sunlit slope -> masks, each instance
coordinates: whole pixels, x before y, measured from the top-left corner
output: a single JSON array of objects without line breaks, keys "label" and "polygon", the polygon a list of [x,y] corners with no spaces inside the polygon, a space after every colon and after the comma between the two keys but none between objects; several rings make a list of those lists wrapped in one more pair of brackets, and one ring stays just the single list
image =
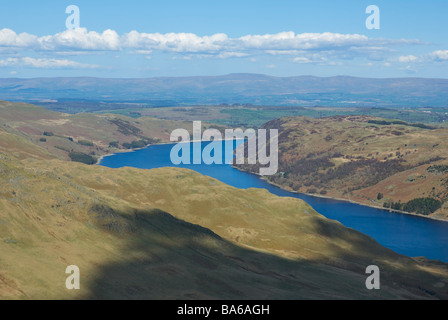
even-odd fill
[{"label": "sunlit slope", "polygon": [[[447,265],[404,257],[380,246],[372,239],[321,216],[301,200],[277,197],[262,190],[239,190],[189,170],[169,168],[148,171],[128,168],[114,170],[97,166],[89,166],[54,159],[66,159],[66,149],[101,154],[114,151],[107,146],[110,140],[125,142],[146,136],[157,137],[154,128],[166,134],[179,123],[147,119],[132,120],[125,117],[86,115],[69,116],[28,105],[0,102],[0,299],[82,299],[101,298],[142,299],[198,299],[214,298],[237,299],[292,299],[447,298]],[[366,267],[372,264],[380,266],[382,290],[369,292],[365,287]],[[75,264],[81,268],[81,291],[70,291],[65,288],[65,268]],[[78,140],[88,140],[94,143],[93,148],[80,145]],[[43,136],[44,131],[54,135]]]},{"label": "sunlit slope", "polygon": [[[422,263],[396,254],[382,247],[371,239],[336,222],[327,220],[299,199],[282,199],[261,190],[239,190],[189,170],[169,168],[150,171],[126,168],[115,170],[96,166],[92,167],[57,160],[41,161],[31,159],[21,162],[2,154],[0,162],[1,193],[0,198],[0,297],[9,299],[32,298],[72,299],[77,298],[174,299],[221,298],[237,299],[412,298],[447,298],[447,266],[426,262]],[[365,287],[365,268],[373,263],[382,269],[382,290],[368,291]],[[65,290],[65,267],[76,264],[81,270],[81,291]]]},{"label": "sunlit slope", "polygon": [[[441,208],[429,215],[435,217],[444,218],[448,217],[448,158],[446,150],[448,149],[448,129],[437,129],[417,124],[408,124],[402,121],[383,119],[365,116],[337,116],[328,118],[316,119],[304,117],[289,117],[268,122],[264,128],[279,130],[279,169],[277,175],[268,177],[270,181],[291,190],[301,192],[347,199],[375,206],[382,206],[386,203],[406,203],[417,198],[430,198],[441,202]],[[242,166],[246,170],[258,172],[258,167]]]},{"label": "sunlit slope", "polygon": [[[96,157],[126,149],[123,145],[143,140],[147,143],[168,142],[172,131],[178,128],[192,129],[192,122],[163,120],[147,117],[136,119],[120,115],[104,114],[90,114],[86,113],[74,114],[68,114],[50,111],[40,107],[28,104],[0,101],[0,128],[4,131],[20,136],[29,144],[35,145],[23,149],[29,149],[28,154],[23,150],[19,156],[23,158],[29,156],[45,158],[49,156],[69,161],[68,153],[72,151],[85,153]],[[11,144],[0,139],[0,151],[9,152],[14,152],[11,148]],[[204,124],[204,128],[209,128],[210,124]]]},{"label": "sunlit slope", "polygon": [[51,154],[47,150],[37,145],[27,136],[16,131],[11,128],[4,125],[0,125],[0,151],[7,152],[11,155],[18,159],[34,158],[41,159],[50,159],[55,157]]}]

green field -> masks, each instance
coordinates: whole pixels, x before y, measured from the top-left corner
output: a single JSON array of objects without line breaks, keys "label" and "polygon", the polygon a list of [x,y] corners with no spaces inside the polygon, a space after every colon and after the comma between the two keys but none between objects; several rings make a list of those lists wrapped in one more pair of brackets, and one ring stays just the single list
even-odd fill
[{"label": "green field", "polygon": [[321,118],[342,115],[364,115],[392,119],[397,119],[412,123],[421,123],[432,124],[438,126],[445,126],[445,123],[448,119],[448,108],[404,108],[400,109],[386,108],[375,108],[355,107],[351,108],[325,107],[320,106],[312,107],[285,107],[279,106],[222,105],[218,106],[203,106],[148,108],[127,108],[111,110],[98,111],[98,113],[113,113],[127,116],[137,118],[144,116],[149,116],[164,119],[190,121],[201,120],[234,127],[253,127],[258,128],[268,121],[289,116],[305,116],[313,118]]}]

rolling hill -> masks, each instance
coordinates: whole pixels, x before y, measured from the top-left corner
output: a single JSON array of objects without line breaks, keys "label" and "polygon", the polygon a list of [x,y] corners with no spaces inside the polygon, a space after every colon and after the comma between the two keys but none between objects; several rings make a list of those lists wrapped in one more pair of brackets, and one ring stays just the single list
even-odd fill
[{"label": "rolling hill", "polygon": [[[192,131],[192,122],[163,120],[147,117],[136,119],[125,116],[113,114],[95,114],[87,113],[69,114],[51,111],[44,108],[29,104],[0,101],[0,133],[3,137],[0,141],[0,151],[12,153],[20,159],[34,154],[38,158],[47,158],[55,157],[60,159],[69,160],[69,154],[73,152],[85,154],[95,158],[115,152],[125,151],[134,148],[140,148],[150,144],[170,141],[170,135],[173,130],[179,128],[185,128]],[[211,128],[211,124],[203,123],[203,128]],[[220,126],[212,126],[219,129],[225,128]]]},{"label": "rolling hill", "polygon": [[[373,299],[447,299],[446,291],[448,270],[445,264],[404,257],[384,248],[369,237],[323,217],[301,200],[279,198],[262,190],[239,190],[189,170],[169,168],[148,171],[128,168],[116,170],[56,160],[45,161],[30,159],[18,161],[2,153],[0,162],[2,190],[0,201],[0,232],[1,236],[0,295],[3,299]],[[365,267],[372,264],[378,265],[382,271],[382,289],[375,291],[365,289]],[[65,290],[65,267],[76,264],[81,270],[81,291]]]},{"label": "rolling hill", "polygon": [[[288,117],[268,122],[264,128],[279,129],[279,174],[267,178],[269,181],[294,191],[351,200],[363,204],[390,208],[403,211],[414,212],[446,220],[448,216],[448,163],[446,153],[448,146],[448,130],[443,128],[433,128],[427,125],[413,124],[398,120],[388,120],[365,116],[338,116],[319,119],[303,117]],[[257,172],[258,168],[251,166],[239,166],[245,170]]]},{"label": "rolling hill", "polygon": [[[82,115],[83,121],[27,105],[11,105],[4,102],[0,135],[0,299],[7,299],[327,299],[448,299],[448,267],[444,263],[403,256],[381,246],[371,238],[322,216],[300,199],[277,197],[264,190],[240,190],[190,170],[171,168],[144,170],[130,168],[112,169],[71,162],[36,140],[41,130],[53,130],[53,135],[46,138],[65,139],[65,126],[75,138],[90,138],[97,145],[119,135],[120,126],[111,126],[107,116]],[[381,290],[368,291],[365,286],[366,266],[376,264],[381,269]],[[81,269],[81,291],[70,291],[65,288],[66,268],[75,264]],[[94,124],[105,130],[105,138],[97,138],[87,129]],[[152,129],[141,122],[141,131]],[[35,132],[28,132],[27,128],[40,128]]]}]

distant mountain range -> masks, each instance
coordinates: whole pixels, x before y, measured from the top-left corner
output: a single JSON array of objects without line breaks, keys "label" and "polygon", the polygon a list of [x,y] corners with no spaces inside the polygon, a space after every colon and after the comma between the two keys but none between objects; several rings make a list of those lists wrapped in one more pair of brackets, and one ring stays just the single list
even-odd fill
[{"label": "distant mountain range", "polygon": [[39,104],[55,101],[72,101],[134,102],[152,106],[195,105],[200,104],[237,104],[311,106],[322,105],[326,106],[411,107],[448,107],[448,79],[405,78],[375,79],[340,76],[326,78],[310,76],[278,77],[256,74],[231,74],[222,76],[166,77],[135,79],[114,79],[81,77],[75,78],[40,78],[26,79],[8,78],[0,79],[0,100],[31,102]]}]

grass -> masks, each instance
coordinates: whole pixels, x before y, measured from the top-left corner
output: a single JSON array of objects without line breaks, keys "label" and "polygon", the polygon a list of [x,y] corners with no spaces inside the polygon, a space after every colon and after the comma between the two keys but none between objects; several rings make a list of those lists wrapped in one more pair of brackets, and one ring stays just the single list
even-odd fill
[{"label": "grass", "polygon": [[[56,145],[80,152],[83,146],[64,138],[87,139],[100,148],[112,141],[134,141],[135,137],[125,135],[109,125],[112,115],[82,115],[68,116],[18,104],[0,103],[0,234],[0,299],[303,299],[447,299],[446,282],[448,271],[446,264],[404,257],[381,246],[372,239],[337,222],[326,219],[301,200],[293,198],[279,198],[262,189],[239,190],[189,170],[168,168],[147,171],[129,168],[113,169],[64,161],[65,151],[52,147]],[[431,148],[441,155],[445,149],[443,131],[429,131],[441,140],[439,146],[429,145],[435,136],[423,134],[420,128],[411,128],[408,144],[423,151],[411,159],[416,162],[424,160],[423,155]],[[124,123],[154,137],[169,132],[172,127],[188,123],[148,118],[133,119],[119,116]],[[373,263],[381,266],[383,286],[381,291],[366,291],[365,286],[365,267]],[[65,287],[67,265],[77,265],[81,270],[81,291],[68,291]],[[290,129],[289,135],[298,139],[287,143],[286,148],[295,147],[295,142],[313,144],[325,150],[326,144],[316,144],[320,135],[329,135],[323,129],[308,140],[301,140],[305,132]],[[342,120],[337,130],[363,139],[367,133],[365,125]],[[391,134],[385,145],[372,144],[374,148],[387,148],[387,144],[404,138]],[[55,132],[44,144],[38,142],[44,131]],[[310,119],[304,119],[303,126],[316,127]],[[295,119],[284,123],[286,129],[293,127]],[[342,145],[348,149],[360,146]],[[27,111],[22,122],[20,116]]]},{"label": "grass", "polygon": [[[288,117],[269,122],[263,127],[279,130],[279,172],[284,173],[268,177],[270,181],[293,191],[318,194],[326,193],[327,196],[351,200],[365,204],[382,206],[386,202],[397,202],[406,203],[417,198],[433,198],[445,204],[448,200],[448,178],[443,171],[436,174],[424,174],[429,167],[443,167],[447,165],[446,149],[448,148],[448,130],[443,128],[436,129],[400,121],[379,119],[368,116],[338,116],[319,119],[303,117]],[[442,219],[448,219],[448,207],[444,205],[430,216]],[[245,170],[257,172],[258,166],[241,166]],[[407,179],[414,171],[419,172],[420,179]],[[385,196],[380,201],[377,198],[379,192]]]},{"label": "grass", "polygon": [[[370,238],[323,217],[299,199],[277,197],[262,190],[239,190],[189,170],[169,168],[148,171],[129,168],[115,170],[96,166],[88,166],[56,160],[45,162],[30,159],[20,162],[2,159],[2,192],[10,194],[0,198],[0,231],[1,236],[0,297],[4,299],[252,299],[352,298],[361,299],[396,298],[443,298],[445,293],[431,284],[442,282],[448,272],[444,267],[427,263],[421,264],[415,260],[398,255],[382,247]],[[363,269],[373,261],[385,269],[383,290],[375,292],[365,291]],[[65,290],[65,267],[76,264],[82,270],[81,291],[75,292]],[[429,295],[418,287],[434,293]],[[392,280],[400,285],[391,287]]]},{"label": "grass", "polygon": [[[192,122],[164,120],[147,117],[136,119],[124,116],[111,114],[78,114],[70,115],[62,113],[49,111],[43,108],[26,104],[0,101],[0,132],[10,133],[9,140],[22,139],[17,148],[23,155],[32,154],[37,157],[55,157],[65,160],[69,160],[69,152],[75,152],[89,154],[93,152],[99,156],[108,154],[117,149],[124,149],[123,144],[130,144],[134,143],[134,147],[139,147],[144,143],[169,142],[172,130],[183,128],[192,131]],[[6,136],[0,143],[0,151],[14,151],[14,142],[6,140]],[[212,125],[204,123],[204,129]],[[21,144],[28,144],[29,148],[22,147]],[[45,143],[40,142],[42,138],[46,139]],[[111,141],[116,147],[110,146]],[[43,136],[44,132],[48,135]]]},{"label": "grass", "polygon": [[98,111],[100,113],[106,112],[139,118],[143,116],[155,117],[161,119],[176,120],[199,121],[197,120],[207,121],[233,127],[246,127],[256,128],[260,127],[265,123],[272,120],[284,117],[293,116],[304,116],[314,118],[321,118],[342,115],[365,115],[375,117],[391,119],[396,119],[412,123],[418,123],[437,124],[437,126],[444,126],[444,122],[448,119],[448,108],[406,108],[396,109],[392,108],[340,107],[325,107],[321,106],[311,107],[260,106],[249,106],[245,105],[237,106],[229,105],[227,106],[193,106],[153,108],[127,108],[114,110]]}]

